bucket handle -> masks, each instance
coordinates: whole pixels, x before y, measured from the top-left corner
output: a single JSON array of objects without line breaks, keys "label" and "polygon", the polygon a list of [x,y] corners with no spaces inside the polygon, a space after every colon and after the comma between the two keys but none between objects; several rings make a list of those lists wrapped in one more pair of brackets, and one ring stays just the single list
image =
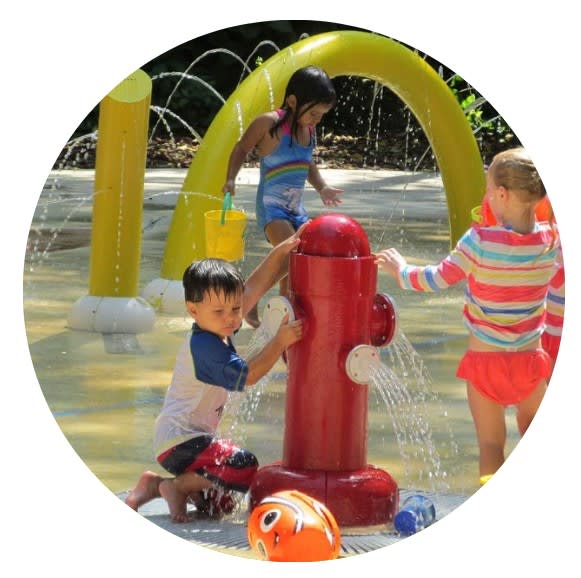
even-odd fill
[{"label": "bucket handle", "polygon": [[232,208],[232,197],[230,192],[226,192],[224,196],[223,207],[222,205],[221,221],[221,225],[225,225],[225,214],[227,210],[231,210]]}]

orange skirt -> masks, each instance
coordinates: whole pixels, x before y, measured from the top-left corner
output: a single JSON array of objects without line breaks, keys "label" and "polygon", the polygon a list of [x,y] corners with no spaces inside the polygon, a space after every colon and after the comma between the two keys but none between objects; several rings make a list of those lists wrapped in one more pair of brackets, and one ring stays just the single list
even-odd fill
[{"label": "orange skirt", "polygon": [[515,405],[527,398],[536,388],[541,380],[548,378],[551,374],[552,362],[548,353],[543,349],[512,352],[494,351],[476,351],[468,350],[460,361],[456,376],[470,382],[482,395],[503,406]]}]

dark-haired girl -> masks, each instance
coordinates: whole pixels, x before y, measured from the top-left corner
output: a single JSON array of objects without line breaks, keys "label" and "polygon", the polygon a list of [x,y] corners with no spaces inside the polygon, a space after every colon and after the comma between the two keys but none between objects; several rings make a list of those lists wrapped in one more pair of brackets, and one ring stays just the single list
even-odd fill
[{"label": "dark-haired girl", "polygon": [[[336,103],[336,94],[331,80],[323,70],[314,66],[307,66],[294,72],[289,80],[281,108],[258,116],[249,126],[235,146],[229,159],[226,182],[222,190],[235,195],[235,179],[247,155],[255,149],[260,158],[260,178],[257,191],[256,208],[257,223],[271,245],[275,246],[292,235],[308,219],[303,200],[305,185],[307,181],[320,196],[324,206],[337,206],[341,201],[339,197],[343,190],[327,185],[313,160],[313,151],[315,144],[315,127]],[[255,328],[259,324],[255,307],[245,319]],[[286,296],[288,291],[286,276],[280,283],[280,294]]]}]

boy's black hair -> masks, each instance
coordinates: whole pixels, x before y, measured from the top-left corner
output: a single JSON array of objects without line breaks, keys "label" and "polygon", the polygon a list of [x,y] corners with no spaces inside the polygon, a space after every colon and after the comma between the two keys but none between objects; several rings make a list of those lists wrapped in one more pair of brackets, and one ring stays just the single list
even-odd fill
[{"label": "boy's black hair", "polygon": [[229,262],[221,259],[208,258],[199,261],[195,261],[186,268],[182,279],[184,290],[185,300],[190,301],[195,303],[203,301],[204,295],[212,290],[218,294],[222,293],[227,297],[242,293],[244,289],[244,279],[240,272]]},{"label": "boy's black hair", "polygon": [[[316,66],[306,66],[295,71],[289,79],[281,107],[284,111],[283,116],[278,119],[270,130],[270,134],[274,137],[278,128],[285,122],[292,112],[288,107],[286,103],[289,96],[294,95],[296,99],[296,112],[298,113],[302,106],[309,105],[302,113],[304,113],[317,104],[323,104],[334,106],[337,98],[335,89],[331,80],[325,71]],[[296,114],[293,118],[291,129],[291,136],[295,137],[298,126],[298,118]]]}]

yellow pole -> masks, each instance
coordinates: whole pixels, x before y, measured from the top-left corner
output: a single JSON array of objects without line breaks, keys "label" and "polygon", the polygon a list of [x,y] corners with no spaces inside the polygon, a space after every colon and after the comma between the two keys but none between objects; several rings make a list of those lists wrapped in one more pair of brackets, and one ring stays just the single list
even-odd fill
[{"label": "yellow pole", "polygon": [[100,102],[99,127],[95,171],[95,194],[94,198],[89,283],[89,294],[95,296],[132,297],[138,295],[141,243],[142,212],[148,129],[152,84],[150,77],[141,70],[137,70],[118,85]]},{"label": "yellow pole", "polygon": [[[382,36],[356,31],[340,31],[321,34],[298,42],[277,53],[248,76],[222,107],[209,128],[189,170],[174,212],[168,235],[161,275],[163,279],[180,280],[185,268],[192,260],[205,257],[204,228],[204,212],[222,196],[221,188],[225,180],[229,153],[243,130],[255,116],[280,105],[288,79],[296,69],[311,64],[320,65],[330,76],[355,75],[371,78],[389,87],[408,105],[420,123],[434,151],[443,180],[449,211],[451,244],[455,243],[471,223],[471,209],[481,202],[485,186],[482,162],[475,139],[460,107],[448,86],[422,58],[398,42]],[[190,193],[206,194],[207,203],[198,203]]]}]

